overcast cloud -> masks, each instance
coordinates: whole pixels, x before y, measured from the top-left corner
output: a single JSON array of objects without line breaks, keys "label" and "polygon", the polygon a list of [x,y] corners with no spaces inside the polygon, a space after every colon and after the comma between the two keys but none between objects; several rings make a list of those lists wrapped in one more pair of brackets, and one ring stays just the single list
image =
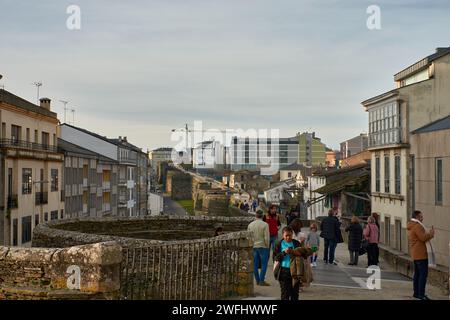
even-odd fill
[{"label": "overcast cloud", "polygon": [[[53,109],[63,121],[62,99],[70,100],[69,107],[76,109],[75,125],[112,137],[127,136],[130,141],[144,149],[170,145],[171,130],[202,119],[204,128],[279,128],[282,136],[294,136],[298,131],[313,130],[329,147],[338,148],[339,142],[367,131],[367,116],[360,102],[394,87],[393,74],[431,53],[438,47],[450,46],[450,3],[444,0],[417,1],[311,0],[160,0],[138,1],[26,1],[0,0],[0,72],[4,77],[0,82],[8,90],[33,102],[36,98],[36,91],[31,82],[42,80],[41,96],[52,98]],[[72,32],[66,28],[66,7],[72,3],[81,6],[82,30]],[[366,28],[366,8],[372,4],[380,5],[382,29],[371,31]]]}]

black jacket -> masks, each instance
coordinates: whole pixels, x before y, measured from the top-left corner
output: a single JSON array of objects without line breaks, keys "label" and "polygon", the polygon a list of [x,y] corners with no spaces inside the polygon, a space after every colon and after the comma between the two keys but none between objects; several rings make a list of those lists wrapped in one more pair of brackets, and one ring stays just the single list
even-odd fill
[{"label": "black jacket", "polygon": [[322,221],[321,226],[321,232],[320,237],[321,237],[328,240],[334,240],[338,242],[342,242],[342,237],[340,229],[340,223],[337,217],[333,216],[328,216]]},{"label": "black jacket", "polygon": [[361,247],[361,243],[363,236],[363,230],[362,226],[358,223],[353,223],[344,230],[349,233],[348,240],[348,249],[351,251],[359,251]]},{"label": "black jacket", "polygon": [[[279,261],[281,262],[285,256],[286,255],[285,253],[281,251],[281,242],[282,240],[278,241],[277,241],[274,248],[274,252],[275,260]],[[312,250],[310,249],[305,248],[301,248],[300,251],[302,257],[306,258],[311,255],[312,255]],[[299,241],[294,239],[291,241],[293,241],[294,249],[302,247]]]}]

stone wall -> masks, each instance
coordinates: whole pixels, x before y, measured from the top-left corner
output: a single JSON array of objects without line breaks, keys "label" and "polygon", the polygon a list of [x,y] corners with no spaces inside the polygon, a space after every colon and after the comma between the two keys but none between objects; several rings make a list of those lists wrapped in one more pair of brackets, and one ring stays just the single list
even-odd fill
[{"label": "stone wall", "polygon": [[[232,296],[248,296],[253,294],[253,282],[252,273],[253,267],[251,234],[245,230],[253,218],[242,217],[172,216],[147,216],[145,217],[133,217],[85,218],[66,220],[55,220],[38,226],[33,235],[33,246],[64,247],[82,243],[94,243],[99,241],[112,240],[120,244],[123,249],[123,256],[121,274],[120,299],[220,299]],[[214,231],[220,225],[226,233],[217,237],[213,237]]]},{"label": "stone wall", "polygon": [[[107,242],[81,246],[75,246],[63,249],[57,248],[18,248],[0,247],[0,299],[115,299],[119,296],[120,282],[120,264],[122,260],[122,248],[114,242]],[[75,289],[69,288],[71,281],[75,276],[68,273],[71,266],[79,269],[79,286],[75,286]]]},{"label": "stone wall", "polygon": [[168,170],[166,178],[166,192],[170,195],[173,200],[183,200],[192,199],[192,179],[191,175],[183,173],[177,170]]}]

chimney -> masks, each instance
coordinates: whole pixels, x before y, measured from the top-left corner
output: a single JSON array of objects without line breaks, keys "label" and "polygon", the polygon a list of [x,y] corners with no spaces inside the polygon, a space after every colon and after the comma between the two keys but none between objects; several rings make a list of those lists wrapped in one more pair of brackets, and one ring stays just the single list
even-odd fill
[{"label": "chimney", "polygon": [[124,143],[125,142],[127,142],[127,137],[125,135],[123,138]]},{"label": "chimney", "polygon": [[121,143],[122,140],[122,136],[119,136],[118,139]]},{"label": "chimney", "polygon": [[50,104],[51,100],[48,98],[42,98],[38,99],[40,100],[40,106],[45,109],[50,111]]}]

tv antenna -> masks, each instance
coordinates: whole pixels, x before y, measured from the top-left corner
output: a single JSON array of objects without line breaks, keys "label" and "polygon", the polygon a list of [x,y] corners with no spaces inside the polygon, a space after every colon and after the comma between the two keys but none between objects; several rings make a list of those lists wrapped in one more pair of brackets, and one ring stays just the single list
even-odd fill
[{"label": "tv antenna", "polygon": [[67,104],[70,102],[68,101],[62,100],[58,100],[64,104],[64,123],[66,123],[66,118]]},{"label": "tv antenna", "polygon": [[70,111],[72,112],[72,116],[73,122],[72,120],[72,125],[75,125],[75,109],[70,109]]},{"label": "tv antenna", "polygon": [[40,82],[37,82],[31,83],[36,86],[37,90],[37,103],[39,106],[39,92],[41,85],[42,87],[42,82],[38,81]]}]

